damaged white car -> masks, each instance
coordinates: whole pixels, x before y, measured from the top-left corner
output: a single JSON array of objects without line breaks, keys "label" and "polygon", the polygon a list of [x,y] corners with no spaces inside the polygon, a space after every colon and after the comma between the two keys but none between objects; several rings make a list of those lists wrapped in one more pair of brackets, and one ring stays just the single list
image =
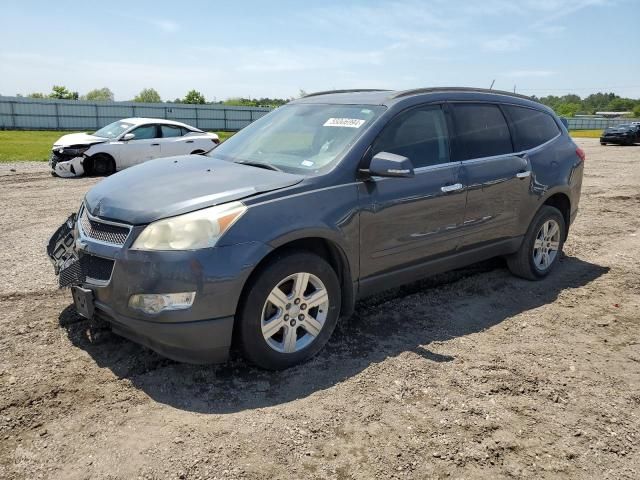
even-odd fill
[{"label": "damaged white car", "polygon": [[206,132],[182,123],[169,120],[145,118],[128,118],[110,124],[93,133],[77,133],[65,135],[55,142],[49,162],[53,175],[61,177],[74,177],[84,175],[108,175],[122,169],[156,158],[178,155],[206,153],[220,143],[217,134]]}]

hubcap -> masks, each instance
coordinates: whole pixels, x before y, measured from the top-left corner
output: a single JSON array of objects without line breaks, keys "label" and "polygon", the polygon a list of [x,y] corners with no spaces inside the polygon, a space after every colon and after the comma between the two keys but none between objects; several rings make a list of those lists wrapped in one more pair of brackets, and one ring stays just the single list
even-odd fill
[{"label": "hubcap", "polygon": [[302,272],[291,275],[279,282],[269,295],[262,309],[261,328],[264,339],[271,348],[281,353],[294,353],[308,346],[320,333],[324,325],[329,307],[329,299],[327,290],[322,281],[317,277],[309,273]]},{"label": "hubcap", "polygon": [[560,244],[560,225],[554,220],[547,220],[541,227],[536,236],[533,251],[533,260],[535,265],[538,270],[543,271],[547,270],[553,263],[557,256]]}]

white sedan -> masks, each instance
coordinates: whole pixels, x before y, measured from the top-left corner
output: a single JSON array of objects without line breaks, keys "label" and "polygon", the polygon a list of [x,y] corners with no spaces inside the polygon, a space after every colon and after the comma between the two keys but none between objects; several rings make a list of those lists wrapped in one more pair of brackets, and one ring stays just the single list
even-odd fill
[{"label": "white sedan", "polygon": [[122,169],[156,158],[178,155],[206,153],[219,143],[219,137],[213,133],[208,133],[188,125],[170,120],[145,118],[128,118],[110,124],[93,133],[79,133],[64,135],[54,143],[49,163],[53,175],[64,177],[73,177],[85,174],[94,175],[108,175]]}]

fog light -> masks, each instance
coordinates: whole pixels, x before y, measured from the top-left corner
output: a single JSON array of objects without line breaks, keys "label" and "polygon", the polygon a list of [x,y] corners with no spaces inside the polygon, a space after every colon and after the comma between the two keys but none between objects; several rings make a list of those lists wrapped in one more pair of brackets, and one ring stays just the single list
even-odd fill
[{"label": "fog light", "polygon": [[180,293],[154,294],[136,294],[131,296],[129,300],[129,308],[137,309],[149,314],[156,314],[163,311],[180,310],[186,309],[191,307],[195,298],[195,292],[184,292]]}]

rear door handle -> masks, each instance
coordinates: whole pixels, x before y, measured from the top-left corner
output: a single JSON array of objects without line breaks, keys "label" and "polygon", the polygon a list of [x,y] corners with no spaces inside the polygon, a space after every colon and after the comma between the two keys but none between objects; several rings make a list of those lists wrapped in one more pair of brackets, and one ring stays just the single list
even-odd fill
[{"label": "rear door handle", "polygon": [[189,144],[194,143],[194,140],[187,140],[185,143]]},{"label": "rear door handle", "polygon": [[460,183],[456,183],[456,184],[442,186],[441,189],[442,192],[447,193],[461,190],[464,186]]},{"label": "rear door handle", "polygon": [[530,170],[526,171],[520,172],[516,174],[516,177],[522,179],[529,177],[531,175],[531,171]]},{"label": "rear door handle", "polygon": [[151,146],[160,146],[160,144],[158,143],[152,143]]}]

